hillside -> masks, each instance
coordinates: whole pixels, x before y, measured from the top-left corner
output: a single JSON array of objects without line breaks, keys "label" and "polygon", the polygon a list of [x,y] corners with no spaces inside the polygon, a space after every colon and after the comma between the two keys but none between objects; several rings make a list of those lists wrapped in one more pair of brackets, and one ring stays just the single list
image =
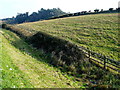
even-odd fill
[{"label": "hillside", "polygon": [[31,32],[35,32],[40,31],[44,32],[57,37],[65,39],[79,46],[83,46],[90,49],[91,50],[109,57],[109,58],[114,59],[118,61],[119,61],[119,57],[118,55],[119,51],[118,46],[119,48],[118,39],[118,14],[116,13],[113,13],[109,14],[98,14],[94,15],[80,16],[64,18],[50,20],[46,20],[37,22],[29,23],[18,24],[17,27],[19,27],[27,30]]},{"label": "hillside", "polygon": [[[16,25],[7,25],[3,24],[2,27],[4,26],[7,30],[3,29],[0,31],[2,39],[1,38],[2,48],[2,66],[0,70],[2,71],[2,88],[12,87],[16,88],[17,87],[21,87],[28,88],[26,87],[54,88],[88,88],[86,87],[93,88],[99,88],[97,87],[106,88],[119,88],[120,79],[119,72],[119,64],[115,63],[112,67],[117,66],[118,71],[107,70],[110,68],[101,68],[99,64],[96,63],[86,56],[77,46],[82,46],[98,53],[102,53],[102,54],[118,61],[118,45],[119,47],[117,33],[118,32],[117,25],[118,25],[117,18],[117,14],[99,14],[95,15],[81,16],[65,18],[50,20],[41,21],[37,22],[20,24]],[[110,62],[106,65],[111,66]]]},{"label": "hillside", "polygon": [[[64,69],[60,69],[63,67],[56,67],[50,64],[49,61],[51,61],[49,55],[45,54],[42,50],[38,50],[32,47],[32,46],[25,42],[23,38],[21,38],[14,33],[10,31],[3,29],[0,31],[0,35],[1,39],[0,38],[1,46],[0,52],[1,56],[0,59],[1,64],[0,71],[2,74],[1,79],[2,79],[0,88],[85,88],[96,87],[106,88],[110,87],[117,88],[119,87],[119,76],[113,74],[108,72],[109,71],[104,71],[100,68],[90,65],[90,69],[88,69],[92,71],[88,71],[87,66],[85,67],[81,67],[81,69],[84,69],[85,73],[77,74],[76,72],[77,77],[70,74],[70,72]],[[88,75],[86,73],[88,73],[92,75]],[[99,84],[98,86],[96,85]]]},{"label": "hillside", "polygon": [[41,50],[41,52],[33,48],[25,42],[15,34],[9,31],[5,30],[1,30],[0,33],[2,40],[1,40],[2,42],[1,47],[2,47],[0,52],[2,55],[2,59],[0,59],[2,63],[2,67],[0,67],[0,71],[2,74],[2,79],[1,86],[0,87],[5,88],[43,88],[84,88],[84,84],[88,83],[88,81],[85,81],[81,79],[78,81],[75,77],[68,75],[64,72],[63,72],[59,69],[47,63],[47,61],[51,58],[47,58],[48,56],[49,55],[45,55]]}]

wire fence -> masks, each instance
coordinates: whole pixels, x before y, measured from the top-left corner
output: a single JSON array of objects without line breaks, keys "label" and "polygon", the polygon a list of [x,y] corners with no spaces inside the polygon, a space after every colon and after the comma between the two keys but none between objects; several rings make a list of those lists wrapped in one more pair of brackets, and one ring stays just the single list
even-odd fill
[{"label": "wire fence", "polygon": [[104,69],[109,68],[116,71],[120,73],[120,62],[113,59],[108,58],[108,57],[98,53],[92,51],[83,47],[79,47],[79,50],[80,48],[89,59],[90,60],[91,60],[103,65]]}]

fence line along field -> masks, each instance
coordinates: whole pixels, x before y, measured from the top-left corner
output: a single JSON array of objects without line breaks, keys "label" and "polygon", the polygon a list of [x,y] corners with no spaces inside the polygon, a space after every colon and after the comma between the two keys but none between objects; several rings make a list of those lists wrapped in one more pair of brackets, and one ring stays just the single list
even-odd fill
[{"label": "fence line along field", "polygon": [[97,53],[103,54],[104,55],[108,57],[117,61],[120,61],[119,58],[118,53],[120,52],[118,46],[119,48],[118,37],[118,31],[119,33],[118,26],[118,13],[113,13],[109,14],[99,14],[83,16],[79,16],[73,17],[63,18],[51,20],[37,21],[39,22],[26,23],[15,25],[18,27],[22,28],[26,30],[30,30],[28,31],[33,32],[41,31],[57,37],[62,38],[71,42],[79,46],[84,46],[82,47],[88,48],[93,51]]}]

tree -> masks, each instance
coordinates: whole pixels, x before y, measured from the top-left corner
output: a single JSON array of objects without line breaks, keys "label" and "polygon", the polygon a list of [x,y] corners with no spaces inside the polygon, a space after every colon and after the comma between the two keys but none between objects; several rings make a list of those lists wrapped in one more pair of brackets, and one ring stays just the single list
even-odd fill
[{"label": "tree", "polygon": [[93,10],[97,13],[98,11],[99,13],[99,9],[98,9]]},{"label": "tree", "polygon": [[109,8],[109,11],[113,11],[113,8]]},{"label": "tree", "polygon": [[25,20],[27,20],[29,16],[28,17],[28,12],[22,14],[20,13],[19,12],[15,19],[15,23],[22,23],[27,21]]},{"label": "tree", "polygon": [[39,12],[33,12],[30,16],[28,12],[24,13],[18,13],[16,17],[10,20],[9,21],[9,22],[14,23],[19,23],[17,24],[27,22],[32,22],[36,21],[43,20],[58,16],[65,14],[67,13],[63,12],[60,8],[46,9],[42,8],[39,10],[37,11]]},{"label": "tree", "polygon": [[101,9],[101,12],[103,12],[103,9]]},{"label": "tree", "polygon": [[120,12],[120,7],[119,7],[115,9],[118,10],[116,11]]},{"label": "tree", "polygon": [[90,13],[91,11],[92,10],[87,11]]}]

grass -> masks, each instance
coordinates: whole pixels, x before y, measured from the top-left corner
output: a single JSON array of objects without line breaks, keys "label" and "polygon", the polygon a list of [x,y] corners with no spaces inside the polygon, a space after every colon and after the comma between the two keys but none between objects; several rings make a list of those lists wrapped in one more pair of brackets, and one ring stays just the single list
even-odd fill
[{"label": "grass", "polygon": [[0,42],[3,44],[1,44],[2,50],[2,59],[0,59],[2,63],[2,65],[0,68],[0,70],[2,74],[2,80],[1,84],[0,84],[2,88],[40,88],[84,88],[84,84],[88,82],[86,81],[85,83],[83,80],[79,81],[76,80],[75,77],[69,75],[63,72],[61,72],[61,70],[52,66],[47,63],[47,55],[44,54],[44,53],[37,50],[33,48],[25,42],[15,34],[9,31],[5,30],[1,30],[0,33],[3,33],[1,34],[1,38],[2,38]]},{"label": "grass", "polygon": [[[80,88],[84,88],[88,85],[90,85],[94,83],[98,83],[98,85],[102,85],[106,88],[108,84],[109,86],[115,88],[119,88],[120,79],[119,75],[115,75],[112,73],[104,70],[93,65],[88,69],[87,66],[85,67],[82,65],[77,66],[82,70],[84,71],[84,72],[80,74],[76,74],[76,76],[71,76],[72,73],[67,70],[60,70],[61,67],[54,67],[48,63],[52,60],[49,58],[49,54],[45,54],[42,50],[38,50],[29,45],[25,42],[23,38],[20,38],[15,34],[11,32],[6,30],[2,30],[0,33],[2,33],[1,38],[2,36],[2,66],[0,70],[2,71],[2,84],[3,88],[6,87],[33,87],[38,88],[36,87],[45,88],[75,88],[73,87]],[[104,36],[109,34],[112,35],[110,38],[116,35],[117,29],[117,27],[111,28],[113,29],[107,27],[108,19],[109,19],[112,17],[114,17],[111,22],[115,22],[117,14],[100,14],[98,15],[94,15],[82,16],[59,19],[44,21],[29,23],[28,23],[17,25],[19,27],[34,33],[40,30],[41,31],[45,32],[57,37],[65,39],[73,43],[81,46],[88,47],[93,50],[100,53],[110,56],[112,58],[116,58],[118,61],[117,52],[118,54],[117,49],[114,49],[114,53],[116,53],[115,57],[111,52],[111,56],[109,53],[110,53],[112,45],[109,39]],[[98,26],[102,24],[102,18],[105,18],[105,25],[106,27],[100,27]],[[114,31],[115,33],[113,34],[108,33],[106,30]],[[74,66],[69,66],[71,67],[69,68],[74,70]],[[107,45],[107,51],[105,48],[104,44]],[[95,20],[97,22],[91,22],[91,20]],[[114,43],[113,46],[118,45],[117,43]],[[117,41],[118,37],[115,37],[116,42]],[[103,46],[98,46],[103,43]],[[70,74],[66,74],[67,71]],[[102,43],[97,43],[98,41]],[[108,48],[108,46],[111,46],[111,47]],[[117,26],[117,22],[115,25]],[[105,41],[105,43],[103,42],[101,41]],[[16,83],[16,79],[18,80]],[[23,83],[22,85],[19,83]],[[98,86],[96,87],[100,87],[102,86]],[[9,72],[12,71],[13,73]],[[91,26],[89,26],[90,23]],[[110,26],[110,21],[109,24]],[[13,76],[12,78],[10,77]],[[92,86],[87,86],[90,87]]]},{"label": "grass", "polygon": [[80,46],[83,46],[90,49],[91,50],[109,57],[109,58],[114,59],[120,62],[118,54],[120,52],[118,48],[119,47],[118,38],[118,31],[119,33],[118,26],[118,15],[117,13],[113,13],[111,14],[98,14],[94,15],[80,16],[64,18],[51,20],[47,20],[35,22],[30,23],[18,24],[17,26],[21,28],[25,29],[31,32],[35,32],[40,31],[50,34],[57,37],[65,39],[71,42]]},{"label": "grass", "polygon": [[[109,85],[113,87],[113,88],[117,88],[119,87],[119,77],[117,76],[115,77],[112,74],[102,70],[103,69],[96,69],[96,67],[92,67],[91,74],[92,72],[92,74],[89,79],[85,78],[87,77],[87,74],[83,73],[84,74],[78,74],[77,77],[73,76],[70,75],[65,72],[60,70],[60,66],[59,68],[54,67],[48,63],[49,59],[49,55],[43,54],[45,53],[32,47],[25,42],[24,43],[24,39],[19,38],[17,35],[7,30],[2,30],[0,31],[1,35],[1,45],[2,59],[0,59],[2,63],[1,64],[0,71],[2,74],[0,87],[5,88],[84,88],[91,87],[86,85],[92,85],[91,81],[92,82],[98,82],[92,78],[96,78],[96,73],[97,75],[99,71],[102,75],[101,78],[99,75],[100,79],[99,85],[100,85],[100,81],[105,88]],[[81,69],[86,69],[85,67],[81,67]],[[102,88],[103,87],[99,86],[100,87]],[[93,71],[96,70],[98,71]],[[67,72],[70,73],[72,72]]]}]

